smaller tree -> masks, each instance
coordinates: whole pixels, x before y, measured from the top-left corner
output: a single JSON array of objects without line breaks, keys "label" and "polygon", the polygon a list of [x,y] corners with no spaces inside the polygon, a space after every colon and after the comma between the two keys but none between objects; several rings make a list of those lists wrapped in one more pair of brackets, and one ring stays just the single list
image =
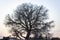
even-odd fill
[{"label": "smaller tree", "polygon": [[[8,15],[6,18],[6,25],[9,25],[11,28],[11,30],[14,36],[19,39],[22,37],[26,39],[27,40],[29,40],[31,33],[32,32],[36,32],[42,34],[45,32],[46,34],[51,27],[52,27],[51,24],[52,22],[53,24],[53,21],[49,22],[45,21],[48,19],[47,13],[48,9],[47,11],[43,6],[35,6],[31,4],[23,4],[19,6],[18,6],[16,10],[15,10],[13,15],[11,16]],[[26,37],[25,37],[21,34],[26,33]]]}]

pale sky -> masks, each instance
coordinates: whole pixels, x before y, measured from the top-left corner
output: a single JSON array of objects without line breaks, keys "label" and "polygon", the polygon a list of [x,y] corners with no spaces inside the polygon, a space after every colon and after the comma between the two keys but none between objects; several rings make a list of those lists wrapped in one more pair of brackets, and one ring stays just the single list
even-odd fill
[{"label": "pale sky", "polygon": [[6,14],[10,14],[14,12],[12,11],[19,5],[23,3],[29,3],[39,5],[44,5],[42,6],[46,7],[46,9],[50,10],[48,11],[50,20],[54,20],[55,22],[55,27],[50,31],[52,32],[54,36],[56,36],[60,37],[60,26],[59,28],[60,24],[59,26],[60,22],[59,20],[60,20],[59,16],[60,18],[60,0],[0,0],[0,36],[8,36],[10,34],[7,32],[7,28],[4,26],[3,22],[4,24],[4,19],[6,15]]}]

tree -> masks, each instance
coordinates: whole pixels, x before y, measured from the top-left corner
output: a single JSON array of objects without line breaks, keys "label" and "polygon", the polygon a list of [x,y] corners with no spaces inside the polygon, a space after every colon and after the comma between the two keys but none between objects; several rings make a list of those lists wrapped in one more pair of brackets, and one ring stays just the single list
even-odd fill
[{"label": "tree", "polygon": [[[26,39],[27,40],[29,40],[29,38],[31,34],[31,32],[38,32],[42,34],[43,33],[47,33],[45,32],[49,31],[49,29],[53,26],[50,24],[54,22],[52,21],[48,22],[47,20],[48,18],[47,11],[49,11],[42,6],[37,6],[30,4],[25,4],[27,3],[20,5],[19,5],[15,11],[14,9],[14,14],[13,15],[9,15],[9,13],[6,17],[6,19],[5,24],[9,26],[11,29],[11,31],[13,35],[14,36],[19,39],[22,37]],[[23,32],[24,34],[26,31],[26,37],[23,36]]]}]

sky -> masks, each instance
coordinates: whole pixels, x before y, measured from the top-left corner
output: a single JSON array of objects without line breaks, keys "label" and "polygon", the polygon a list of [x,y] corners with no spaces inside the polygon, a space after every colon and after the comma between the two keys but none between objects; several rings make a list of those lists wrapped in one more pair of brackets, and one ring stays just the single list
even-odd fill
[{"label": "sky", "polygon": [[30,3],[36,5],[41,5],[39,6],[43,5],[45,7],[47,7],[45,8],[49,10],[48,13],[50,20],[54,20],[55,27],[54,28],[53,27],[51,31],[53,34],[53,36],[58,37],[60,37],[60,17],[59,19],[60,15],[60,0],[0,0],[0,36],[9,36],[10,35],[8,31],[8,29],[4,24],[5,16],[8,14],[12,14],[14,10],[15,10],[17,6],[22,4],[23,3]]}]

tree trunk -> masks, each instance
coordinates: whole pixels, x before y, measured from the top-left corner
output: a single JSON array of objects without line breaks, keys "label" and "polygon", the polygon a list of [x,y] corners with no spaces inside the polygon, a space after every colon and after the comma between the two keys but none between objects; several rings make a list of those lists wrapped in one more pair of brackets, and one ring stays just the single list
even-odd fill
[{"label": "tree trunk", "polygon": [[25,39],[25,40],[29,40],[30,32],[29,30],[27,34],[27,35]]}]

